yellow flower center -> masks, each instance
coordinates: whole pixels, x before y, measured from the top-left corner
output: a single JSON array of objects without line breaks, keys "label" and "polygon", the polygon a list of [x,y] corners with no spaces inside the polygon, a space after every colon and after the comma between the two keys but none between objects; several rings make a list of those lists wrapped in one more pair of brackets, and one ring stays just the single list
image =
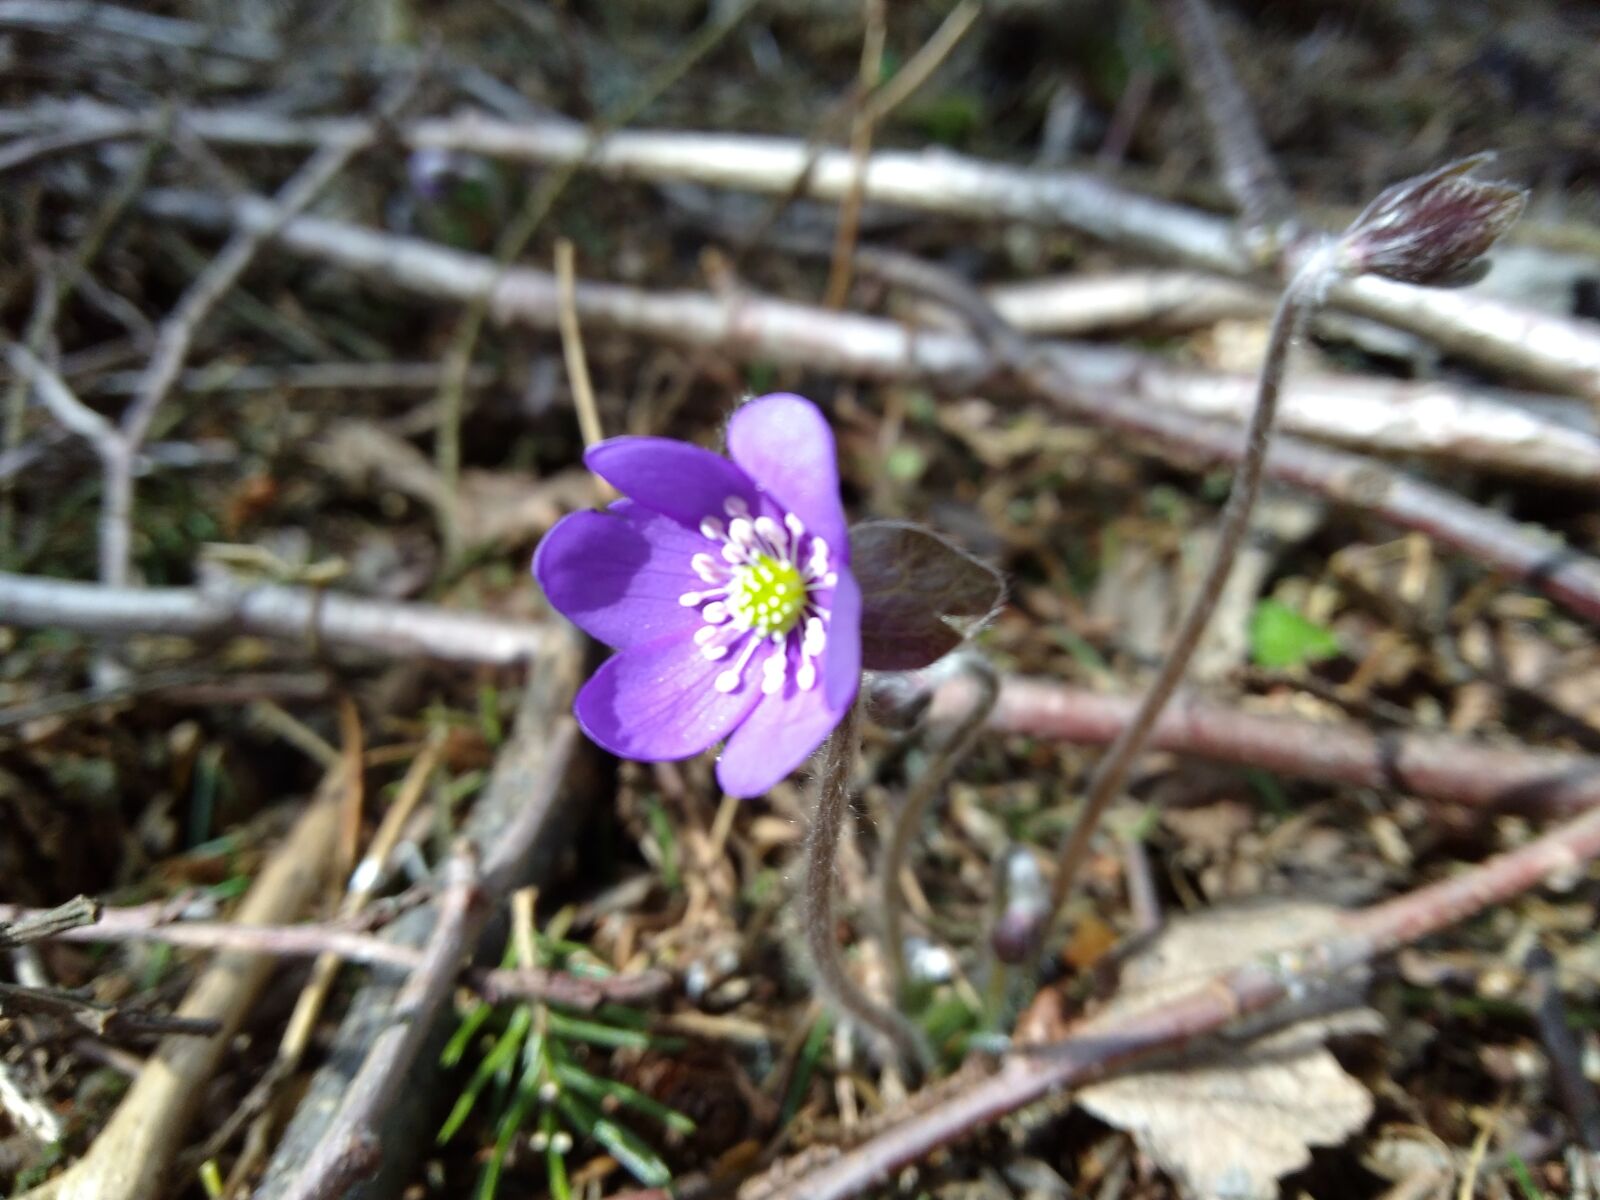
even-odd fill
[{"label": "yellow flower center", "polygon": [[736,622],[744,623],[764,637],[777,637],[787,634],[797,623],[806,605],[807,589],[799,569],[792,563],[775,559],[763,553],[755,553],[747,563],[735,568],[730,582],[727,604]]}]

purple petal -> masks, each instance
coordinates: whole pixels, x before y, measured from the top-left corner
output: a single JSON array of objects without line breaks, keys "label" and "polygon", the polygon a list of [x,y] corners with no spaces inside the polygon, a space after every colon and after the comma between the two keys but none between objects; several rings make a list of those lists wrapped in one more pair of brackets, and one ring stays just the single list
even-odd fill
[{"label": "purple petal", "polygon": [[822,687],[828,706],[840,712],[852,701],[859,687],[861,675],[861,629],[862,595],[857,581],[847,568],[839,567],[838,581],[827,604],[830,612],[822,665]]},{"label": "purple petal", "polygon": [[753,513],[759,510],[759,491],[744,471],[727,459],[702,448],[672,439],[628,436],[609,439],[586,451],[585,464],[624,494],[647,507],[695,530],[706,516],[727,520],[724,502],[731,497],[740,497]]},{"label": "purple petal", "polygon": [[691,557],[711,544],[670,519],[625,499],[612,504],[606,512],[582,511],[563,518],[542,538],[533,559],[533,573],[552,605],[592,637],[615,648],[626,648],[674,633],[687,639],[703,621],[698,610],[679,604],[680,595],[707,587],[690,568]]},{"label": "purple petal", "polygon": [[726,437],[731,458],[786,510],[797,515],[811,532],[827,540],[833,563],[848,562],[849,548],[847,526],[841,502],[834,438],[820,410],[811,401],[789,393],[775,393],[749,401],[732,414]]},{"label": "purple petal", "polygon": [[860,590],[849,570],[841,570],[831,597],[821,597],[831,612],[819,686],[803,691],[794,682],[799,655],[792,644],[787,684],[778,696],[764,696],[750,716],[731,735],[717,763],[717,778],[724,791],[738,799],[762,795],[804,763],[836,726],[855,699],[861,678]]},{"label": "purple petal", "polygon": [[588,736],[605,749],[621,757],[645,761],[666,761],[691,757],[726,737],[749,713],[761,696],[759,680],[747,682],[734,693],[721,693],[713,687],[714,678],[728,663],[708,661],[690,638],[671,635],[623,650],[604,663],[578,694],[574,709],[580,724]]},{"label": "purple petal", "polygon": [[715,766],[718,783],[727,794],[736,798],[753,798],[764,794],[803,764],[841,720],[844,710],[831,708],[821,687],[801,692],[790,683],[784,696],[765,696],[748,718],[731,734]]}]

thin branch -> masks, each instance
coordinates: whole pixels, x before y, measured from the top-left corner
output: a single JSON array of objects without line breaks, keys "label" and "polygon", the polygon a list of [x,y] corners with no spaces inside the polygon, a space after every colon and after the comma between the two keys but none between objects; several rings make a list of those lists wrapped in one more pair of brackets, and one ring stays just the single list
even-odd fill
[{"label": "thin branch", "polygon": [[419,79],[412,73],[380,100],[376,117],[364,122],[362,129],[341,142],[321,146],[273,197],[270,215],[257,226],[236,229],[222,250],[190,285],[158,330],[156,345],[138,391],[119,422],[120,440],[106,445],[102,457],[105,466],[100,525],[100,581],[116,587],[128,583],[131,560],[135,465],[159,408],[178,381],[193,342],[203,322],[238,281],[263,246],[290,220],[310,205],[361,151],[374,144],[387,122],[396,116],[413,93]]},{"label": "thin branch", "polygon": [[[86,927],[69,926],[39,933],[36,924],[50,930],[50,916],[63,910],[29,910],[0,905],[0,920],[14,924],[0,927],[0,947],[10,940],[59,940],[94,944],[148,942],[195,950],[240,952],[282,958],[314,958],[328,954],[349,962],[410,973],[425,967],[425,955],[416,947],[387,940],[355,928],[333,924],[275,925],[242,925],[226,921],[170,920],[160,905],[127,910],[103,909],[97,922]],[[492,1003],[509,998],[539,1000],[575,1008],[592,1009],[602,1003],[634,1001],[654,997],[670,985],[670,977],[657,970],[608,977],[581,976],[549,969],[492,969],[468,967],[463,974],[466,982]]]},{"label": "thin branch", "polygon": [[548,631],[541,626],[421,605],[370,600],[326,590],[272,585],[209,585],[200,589],[107,587],[99,585],[0,573],[0,625],[60,629],[105,636],[152,634],[195,637],[245,633],[300,642],[309,647],[328,646],[372,651],[396,657],[419,655],[446,661],[505,665],[525,661],[548,641]]},{"label": "thin branch", "polygon": [[1109,1022],[1100,1020],[1055,1046],[1026,1048],[994,1071],[820,1166],[782,1163],[740,1188],[739,1200],[840,1200],[882,1185],[896,1170],[1028,1104],[1109,1075],[1161,1051],[1181,1046],[1404,946],[1434,934],[1556,877],[1568,877],[1600,853],[1600,809],[1596,809],[1520,848],[1446,880],[1346,916],[1338,936],[1231,971],[1151,1011]]},{"label": "thin branch", "polygon": [[94,923],[100,918],[101,908],[97,903],[83,895],[53,908],[24,913],[0,908],[0,950],[34,941],[59,937],[71,930]]},{"label": "thin branch", "polygon": [[[824,294],[824,307],[842,310],[848,297],[852,271],[852,256],[858,235],[863,198],[865,165],[871,149],[876,120],[864,105],[855,115],[851,125],[850,152],[856,168],[851,183],[840,201],[828,277]],[[858,73],[858,87],[861,94],[868,94],[879,85],[887,21],[887,0],[862,0],[865,30]]]},{"label": "thin branch", "polygon": [[[1380,789],[1453,804],[1534,815],[1569,815],[1600,805],[1600,758],[1524,747],[1499,747],[1461,737],[1425,732],[1375,732],[1364,726],[1260,713],[1182,695],[1169,706],[1149,735],[1150,748],[1307,779]],[[1108,695],[1039,678],[1006,676],[988,726],[991,730],[1090,745],[1110,743],[1133,716],[1137,697]],[[945,683],[935,695],[930,720],[953,719],[967,709],[970,685],[958,678]]]},{"label": "thin branch", "polygon": [[[915,378],[958,391],[997,386],[1004,381],[1004,363],[982,341],[962,333],[928,331],[883,318],[844,314],[749,294],[734,299],[693,291],[648,291],[620,285],[579,281],[574,301],[585,328],[609,328],[693,347],[712,347],[741,358],[877,378]],[[1428,455],[1488,470],[1527,472],[1593,488],[1600,479],[1600,449],[1594,437],[1458,386],[1375,381],[1324,375],[1295,379],[1285,399],[1285,428],[1383,453]],[[1185,370],[1152,355],[1096,345],[1050,343],[1054,403],[1087,420],[1109,419],[1172,440],[1180,426],[1204,431],[1199,440],[1227,446],[1232,435],[1213,418],[1245,419],[1254,395],[1254,377]],[[434,298],[466,301],[489,293],[496,317],[552,331],[559,323],[559,284],[551,273],[517,267],[499,278],[486,258],[339,222],[304,217],[285,227],[278,241],[289,251]],[[147,196],[153,216],[208,227],[260,220],[262,201],[166,192]],[[865,271],[883,252],[858,250],[857,267]]]},{"label": "thin branch", "polygon": [[1183,50],[1190,85],[1200,101],[1225,185],[1239,207],[1244,226],[1243,235],[1253,251],[1269,261],[1294,232],[1294,202],[1278,171],[1255,119],[1254,108],[1236,76],[1222,46],[1214,15],[1207,0],[1167,0],[1165,7]]},{"label": "thin branch", "polygon": [[559,718],[549,736],[543,768],[522,811],[532,816],[519,816],[480,870],[470,854],[458,852],[448,869],[437,920],[420,962],[394,1001],[392,1022],[378,1035],[315,1148],[308,1155],[284,1193],[285,1200],[312,1200],[343,1195],[344,1189],[373,1170],[381,1154],[381,1130],[385,1114],[404,1087],[438,1015],[448,1001],[460,963],[471,952],[491,911],[510,890],[512,864],[520,863],[563,784],[576,741],[576,724],[569,718]]},{"label": "thin branch", "polygon": [[[867,202],[984,220],[1017,220],[1067,228],[1157,257],[1237,277],[1253,277],[1260,268],[1240,246],[1229,221],[1119,188],[1094,173],[1012,167],[940,151],[877,151],[867,160],[863,193]],[[622,132],[609,135],[598,149],[590,149],[586,133],[566,121],[502,121],[471,113],[410,123],[398,132],[407,145],[451,148],[512,160],[571,165],[580,164],[612,178],[688,181],[782,195],[798,184],[810,199],[838,202],[856,177],[848,152],[809,150],[804,143],[782,138],[686,132]],[[1341,282],[1329,291],[1330,305],[1423,335],[1462,358],[1515,374],[1544,387],[1600,398],[1600,334],[1589,322],[1544,314],[1468,292],[1446,292],[1366,277]],[[345,118],[294,120],[256,111],[217,109],[183,114],[184,125],[207,139],[238,144],[289,146],[315,145],[350,137],[356,124]],[[76,102],[0,112],[0,132],[29,132],[90,125],[130,137],[149,130],[152,118],[113,107]],[[1284,254],[1284,271],[1297,257],[1296,246]]]},{"label": "thin branch", "polygon": [[[745,360],[799,364],[815,370],[894,378],[920,378],[952,390],[1004,384],[1010,362],[971,336],[921,333],[889,320],[828,312],[785,302],[744,296],[732,301],[697,292],[647,292],[618,285],[586,284],[578,287],[578,308],[587,325],[613,328],[693,346],[716,346]],[[1563,546],[1552,537],[1369,459],[1279,437],[1267,457],[1268,475],[1427,535],[1513,580],[1541,591],[1590,620],[1600,620],[1600,562]],[[1071,416],[1166,446],[1165,453],[1190,465],[1235,462],[1243,449],[1236,430],[1150,403],[1161,393],[1147,382],[1160,365],[1137,355],[1047,345],[1027,351],[1027,362],[1015,382]],[[493,289],[497,315],[540,328],[554,328],[559,305],[555,279],[542,271],[514,270],[496,285],[493,265],[478,257],[337,222],[302,217],[284,227],[278,239],[284,248],[434,297],[465,298]],[[206,225],[260,219],[260,201],[221,201],[182,192],[154,196],[153,213]]]}]

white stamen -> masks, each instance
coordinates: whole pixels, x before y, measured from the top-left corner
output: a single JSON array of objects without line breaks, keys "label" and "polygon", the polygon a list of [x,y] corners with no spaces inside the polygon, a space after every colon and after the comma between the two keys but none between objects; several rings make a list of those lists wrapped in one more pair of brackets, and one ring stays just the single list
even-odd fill
[{"label": "white stamen", "polygon": [[725,621],[728,615],[728,605],[722,601],[716,601],[707,605],[702,611],[702,616],[705,621],[713,625],[718,625]]},{"label": "white stamen", "polygon": [[727,497],[724,501],[724,510],[731,517],[747,516],[749,512],[748,504],[742,497],[735,495]]},{"label": "white stamen", "polygon": [[752,548],[754,544],[754,525],[748,518],[739,517],[731,521],[729,527],[729,541],[745,548]]},{"label": "white stamen", "polygon": [[698,592],[690,591],[680,595],[679,600],[680,605],[684,607],[694,607],[702,602],[702,595]]},{"label": "white stamen", "polygon": [[713,685],[716,690],[726,694],[738,688],[742,682],[743,672],[760,641],[756,638],[747,638],[738,658],[731,666],[716,677]]},{"label": "white stamen", "polygon": [[696,629],[693,635],[693,640],[697,645],[704,646],[719,634],[720,627],[707,624]]},{"label": "white stamen", "polygon": [[779,644],[764,662],[763,671],[762,690],[764,694],[771,695],[779,693],[785,681],[788,655],[786,645]]},{"label": "white stamen", "polygon": [[713,516],[707,516],[700,521],[699,529],[702,535],[711,541],[722,541],[725,536],[725,527],[721,520]]},{"label": "white stamen", "polygon": [[692,568],[701,579],[709,583],[721,582],[726,576],[726,570],[708,553],[702,552],[694,555],[691,561]]}]

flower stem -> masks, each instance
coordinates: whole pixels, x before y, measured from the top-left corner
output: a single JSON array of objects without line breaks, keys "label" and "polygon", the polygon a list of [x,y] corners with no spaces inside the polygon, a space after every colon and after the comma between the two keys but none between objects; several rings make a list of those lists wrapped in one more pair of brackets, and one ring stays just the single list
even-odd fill
[{"label": "flower stem", "polygon": [[854,704],[826,743],[818,798],[805,847],[806,869],[804,884],[803,924],[817,991],[826,1002],[890,1044],[906,1069],[925,1070],[932,1060],[920,1034],[902,1015],[875,1002],[856,984],[847,971],[837,942],[834,899],[838,845],[847,808],[851,773],[859,740],[860,703]]},{"label": "flower stem", "polygon": [[903,921],[904,893],[901,883],[913,837],[921,828],[930,800],[947,779],[954,766],[966,756],[995,705],[999,690],[998,676],[991,665],[980,656],[963,656],[961,668],[977,686],[965,717],[936,750],[931,762],[915,781],[896,820],[880,866],[882,915],[893,996],[904,997],[908,973],[904,953]]},{"label": "flower stem", "polygon": [[1220,520],[1214,556],[1163,663],[1130,720],[1096,766],[1080,816],[1059,855],[1047,916],[1040,928],[1041,947],[1067,898],[1087,855],[1093,835],[1110,802],[1120,793],[1133,763],[1179,682],[1214,612],[1246,534],[1262,480],[1269,441],[1283,383],[1288,353],[1322,298],[1337,269],[1332,245],[1313,253],[1284,291],[1273,319],[1242,456]]}]

